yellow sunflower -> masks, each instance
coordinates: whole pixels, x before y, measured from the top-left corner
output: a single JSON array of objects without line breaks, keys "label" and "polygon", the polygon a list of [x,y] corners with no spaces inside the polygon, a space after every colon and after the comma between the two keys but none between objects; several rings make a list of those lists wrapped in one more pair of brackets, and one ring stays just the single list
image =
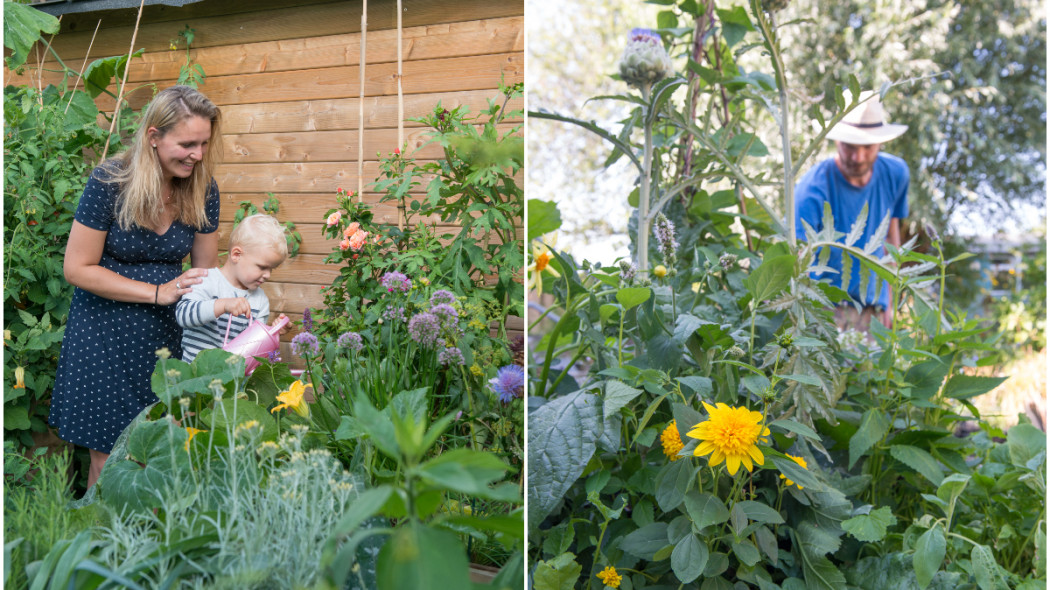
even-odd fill
[{"label": "yellow sunflower", "polygon": [[281,403],[271,410],[271,414],[287,407],[293,409],[296,413],[305,418],[309,418],[310,414],[309,406],[305,400],[304,395],[306,387],[312,387],[312,384],[306,384],[297,380],[285,391],[278,395],[276,399]]},{"label": "yellow sunflower", "polygon": [[676,421],[672,420],[662,433],[660,437],[664,453],[670,461],[675,461],[679,459],[679,453],[684,446],[677,428]]},{"label": "yellow sunflower", "polygon": [[696,425],[686,435],[701,441],[693,453],[696,457],[710,454],[709,465],[713,467],[724,461],[730,475],[734,475],[742,463],[750,473],[753,468],[752,461],[759,465],[764,465],[764,457],[756,443],[765,441],[761,438],[771,433],[762,423],[763,418],[760,412],[750,410],[745,407],[731,407],[719,402],[715,408],[704,402],[703,404],[709,415],[707,420]]},{"label": "yellow sunflower", "polygon": [[618,588],[622,580],[622,576],[617,573],[614,567],[607,566],[600,572],[596,576],[607,586],[613,588]]},{"label": "yellow sunflower", "polygon": [[533,262],[525,269],[529,273],[526,289],[532,289],[534,286],[537,294],[542,294],[542,276],[543,272],[547,272],[556,278],[561,276],[555,269],[549,266],[550,261],[554,258],[550,250],[556,243],[556,236],[552,235],[550,239],[549,244],[541,240],[534,240],[532,244],[532,254]]},{"label": "yellow sunflower", "polygon": [[[808,470],[808,465],[804,458],[795,456],[788,454],[787,457],[791,459],[803,468]],[[800,490],[805,488],[800,485],[787,478],[784,474],[780,474],[780,478],[786,480],[786,486],[796,485]]]}]

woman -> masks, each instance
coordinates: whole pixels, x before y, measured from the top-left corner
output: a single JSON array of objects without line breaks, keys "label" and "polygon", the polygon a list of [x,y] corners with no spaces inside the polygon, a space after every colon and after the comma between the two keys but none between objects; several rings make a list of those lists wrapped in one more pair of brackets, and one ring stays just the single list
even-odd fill
[{"label": "woman", "polygon": [[[89,487],[94,484],[118,436],[141,410],[157,400],[149,385],[159,349],[166,348],[178,359],[181,355],[181,330],[175,320],[175,303],[217,264],[219,194],[212,172],[221,155],[220,110],[193,87],[177,86],[160,91],[146,110],[130,148],[94,169],[79,203],[69,237],[64,262],[65,278],[75,289],[60,356],[49,421],[62,439],[90,449]],[[182,273],[182,261],[189,253],[192,269]]]}]

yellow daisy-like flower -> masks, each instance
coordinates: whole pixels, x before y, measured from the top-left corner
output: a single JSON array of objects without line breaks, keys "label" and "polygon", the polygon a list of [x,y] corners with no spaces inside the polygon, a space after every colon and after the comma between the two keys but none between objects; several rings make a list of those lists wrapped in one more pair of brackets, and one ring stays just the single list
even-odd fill
[{"label": "yellow daisy-like flower", "polygon": [[675,461],[679,459],[679,453],[684,446],[677,428],[676,421],[672,420],[662,433],[660,437],[664,453],[670,461]]},{"label": "yellow daisy-like flower", "polygon": [[197,434],[208,431],[190,427],[186,427],[188,437],[184,445],[186,451],[188,452],[190,444],[193,439]]},{"label": "yellow daisy-like flower", "polygon": [[[791,459],[803,468],[808,470],[808,466],[804,458],[795,456],[788,454],[787,457]],[[796,485],[798,489],[805,489],[800,485],[787,478],[784,474],[780,474],[780,478],[786,480],[786,486]]]},{"label": "yellow daisy-like flower", "polygon": [[304,396],[306,387],[312,387],[312,384],[306,384],[297,380],[285,391],[278,395],[276,399],[281,403],[271,410],[271,414],[285,408],[290,408],[304,418],[309,418],[310,414],[309,406],[305,400]]},{"label": "yellow daisy-like flower", "polygon": [[734,476],[742,463],[750,473],[753,468],[752,461],[759,465],[764,465],[764,457],[756,443],[765,441],[761,438],[771,433],[762,423],[763,418],[760,412],[750,410],[745,407],[731,407],[719,402],[715,408],[704,402],[703,404],[709,415],[707,420],[696,425],[686,435],[701,441],[694,452],[695,456],[711,455],[708,461],[709,466],[715,467],[724,460],[729,474]]},{"label": "yellow daisy-like flower", "polygon": [[550,240],[549,245],[543,241],[534,241],[532,244],[532,253],[533,263],[525,269],[529,273],[526,289],[532,289],[534,286],[537,294],[542,294],[542,276],[543,272],[547,272],[556,278],[561,276],[558,272],[549,266],[550,261],[554,258],[549,248],[556,244],[556,236],[552,236]]},{"label": "yellow daisy-like flower", "polygon": [[607,566],[600,572],[596,576],[607,586],[613,588],[618,588],[622,580],[622,576],[617,573],[614,567]]},{"label": "yellow daisy-like flower", "polygon": [[18,366],[14,372],[16,382],[13,388],[16,389],[24,389],[25,385],[24,381],[25,371],[24,367]]}]

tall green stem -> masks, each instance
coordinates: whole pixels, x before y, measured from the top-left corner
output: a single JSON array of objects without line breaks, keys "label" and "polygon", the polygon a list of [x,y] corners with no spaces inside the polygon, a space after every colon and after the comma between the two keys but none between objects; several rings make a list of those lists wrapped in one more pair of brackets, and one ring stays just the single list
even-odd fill
[{"label": "tall green stem", "polygon": [[[650,221],[649,216],[650,184],[653,152],[652,129],[652,123],[646,122],[644,129],[644,140],[643,167],[639,195],[638,230],[638,272],[647,277],[649,265],[648,259],[649,255],[648,249]],[[641,88],[643,98],[648,106],[651,97],[651,84],[645,84]],[[646,108],[652,108],[651,104]]]}]

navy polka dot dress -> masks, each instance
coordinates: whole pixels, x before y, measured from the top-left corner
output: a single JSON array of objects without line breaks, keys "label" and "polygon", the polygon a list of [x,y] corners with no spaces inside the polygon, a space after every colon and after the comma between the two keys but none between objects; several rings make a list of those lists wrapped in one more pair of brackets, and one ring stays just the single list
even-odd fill
[{"label": "navy polka dot dress", "polygon": [[[150,379],[157,361],[155,351],[166,346],[175,358],[181,358],[181,329],[175,320],[175,305],[165,306],[115,301],[75,288],[62,345],[48,423],[57,428],[63,440],[108,454],[119,435],[140,411],[158,399],[150,387]],[[75,220],[92,229],[108,232],[99,265],[131,279],[157,285],[167,282],[181,275],[182,261],[190,252],[197,229],[177,221],[162,235],[136,226],[127,230],[121,229],[114,215],[120,186],[105,182],[105,172],[96,167],[86,186],[75,215]],[[209,191],[206,209],[209,226],[201,233],[212,233],[218,228],[219,196],[214,180]]]}]

